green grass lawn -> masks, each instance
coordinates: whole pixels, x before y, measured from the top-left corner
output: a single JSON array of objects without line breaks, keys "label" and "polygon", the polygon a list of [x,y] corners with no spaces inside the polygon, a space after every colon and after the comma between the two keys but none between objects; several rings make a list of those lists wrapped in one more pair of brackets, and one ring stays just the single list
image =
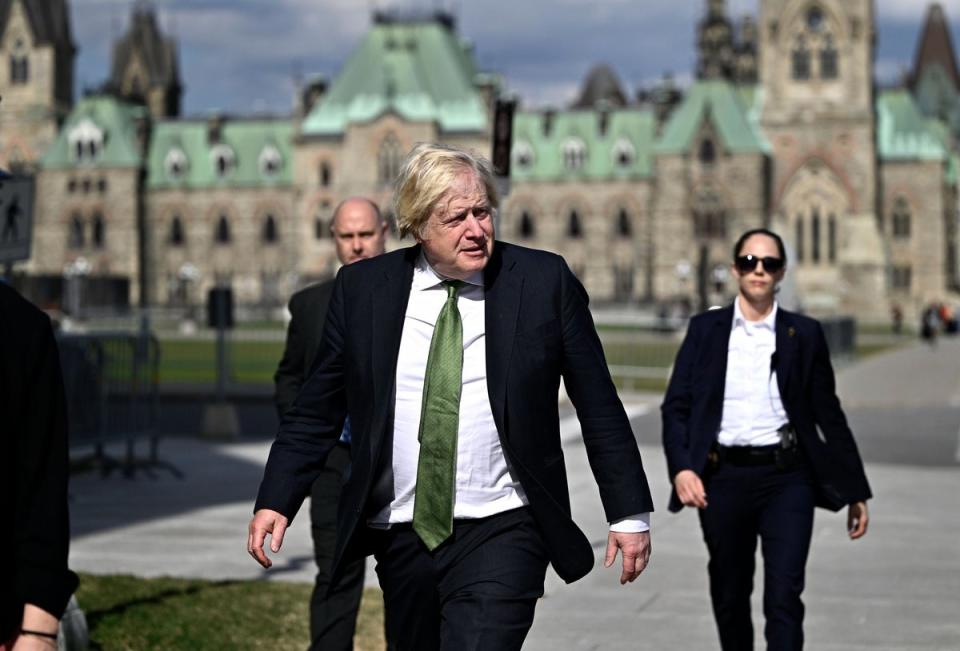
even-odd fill
[{"label": "green grass lawn", "polygon": [[[167,578],[145,579],[122,575],[102,576],[83,574],[77,596],[88,622],[93,650],[164,650],[305,649],[309,643],[308,607],[311,585],[256,581],[209,581]],[[384,649],[382,598],[378,589],[366,589],[358,621],[356,648],[364,650]]]},{"label": "green grass lawn", "polygon": [[[214,383],[216,379],[216,342],[200,340],[181,340],[161,340],[160,379],[161,383]],[[284,343],[280,341],[241,341],[228,343],[228,352],[233,382],[246,383],[273,384],[273,376],[283,352]]]},{"label": "green grass lawn", "polygon": [[[608,363],[612,366],[643,367],[654,369],[664,369],[664,378],[615,378],[620,388],[653,391],[663,390],[666,383],[666,370],[673,364],[680,342],[672,337],[652,338],[647,334],[638,334],[636,341],[625,340],[622,329],[605,339],[604,348]],[[216,345],[214,341],[172,339],[161,341],[160,382],[165,383],[204,383],[213,384],[216,380]],[[227,343],[231,372],[231,383],[271,385],[284,345],[283,341],[239,341]],[[855,356],[859,359],[887,350],[912,339],[906,336],[902,341],[893,339],[888,342],[859,344]]]}]

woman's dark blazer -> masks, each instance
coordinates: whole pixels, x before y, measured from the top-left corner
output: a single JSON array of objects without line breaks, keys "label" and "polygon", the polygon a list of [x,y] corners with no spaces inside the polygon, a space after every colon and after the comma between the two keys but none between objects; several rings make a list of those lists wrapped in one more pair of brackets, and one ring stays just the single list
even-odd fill
[{"label": "woman's dark blazer", "polygon": [[31,603],[59,617],[77,584],[77,578],[67,567],[69,532],[67,505],[68,453],[65,399],[59,358],[49,318],[5,284],[0,281],[0,506],[7,525],[0,537],[0,642],[9,639],[17,630],[21,622],[24,603]]},{"label": "woman's dark blazer", "polygon": [[[778,308],[776,319],[776,350],[770,366],[776,371],[781,398],[789,419],[796,429],[800,447],[812,469],[817,491],[818,505],[836,511],[845,505],[871,498],[871,493],[857,447],[835,391],[835,379],[822,327],[817,320]],[[733,322],[733,305],[697,315],[691,319],[685,339],[678,353],[670,382],[661,408],[663,441],[671,482],[678,472],[689,469],[702,476],[706,466],[708,453],[716,441],[722,414],[729,338]],[[682,507],[675,490],[671,492],[670,511],[679,511]]]}]

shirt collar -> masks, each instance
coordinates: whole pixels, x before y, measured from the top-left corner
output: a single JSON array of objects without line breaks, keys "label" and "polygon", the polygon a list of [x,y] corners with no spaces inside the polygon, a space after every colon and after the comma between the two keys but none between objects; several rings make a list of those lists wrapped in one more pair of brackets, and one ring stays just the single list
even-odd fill
[{"label": "shirt collar", "polygon": [[[421,250],[416,263],[412,285],[412,289],[417,290],[425,290],[438,286],[444,281],[449,279],[438,273],[430,264],[427,260],[423,251]],[[483,288],[483,270],[478,270],[463,281],[468,284]]]},{"label": "shirt collar", "polygon": [[753,322],[746,320],[740,307],[739,295],[734,301],[733,328],[742,325],[746,328],[749,326],[754,328],[761,327],[767,328],[775,332],[776,318],[778,311],[778,302],[774,301],[773,306],[769,314],[763,319],[757,322]]}]

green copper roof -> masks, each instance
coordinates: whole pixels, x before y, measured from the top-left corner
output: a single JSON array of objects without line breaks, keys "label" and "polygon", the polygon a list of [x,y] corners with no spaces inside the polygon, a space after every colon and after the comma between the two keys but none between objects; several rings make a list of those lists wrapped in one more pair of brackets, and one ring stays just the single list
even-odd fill
[{"label": "green copper roof", "polygon": [[409,121],[436,121],[441,130],[449,132],[482,131],[487,126],[487,112],[475,84],[479,77],[469,46],[459,40],[452,29],[437,22],[376,23],[352,54],[327,93],[320,100],[303,122],[302,133],[310,135],[341,135],[349,123],[368,122],[387,112],[391,111]]},{"label": "green copper roof", "polygon": [[877,99],[877,149],[881,160],[943,160],[947,154],[944,144],[949,135],[945,128],[939,126],[937,121],[926,118],[921,112],[909,92],[904,90],[882,92]]},{"label": "green copper roof", "polygon": [[[202,120],[162,121],[155,124],[148,159],[148,184],[150,188],[190,188],[241,187],[287,185],[292,183],[292,122],[287,119],[226,119],[221,122],[219,140],[213,142],[210,138],[210,122]],[[218,168],[218,157],[223,155],[232,158],[232,163],[222,175]]]},{"label": "green copper roof", "polygon": [[693,145],[693,140],[705,119],[709,119],[716,130],[724,147],[732,153],[769,152],[771,148],[756,124],[754,105],[760,98],[760,92],[741,90],[726,81],[698,81],[690,87],[682,103],[673,112],[664,127],[660,141],[656,144],[656,152],[672,154],[689,151]]},{"label": "green copper roof", "polygon": [[[651,111],[643,109],[620,109],[604,113],[594,110],[583,110],[554,113],[532,112],[519,112],[515,115],[513,129],[514,148],[511,169],[511,178],[516,181],[535,180],[570,180],[581,179],[600,180],[651,177],[653,169],[651,156],[655,131],[655,118]],[[583,151],[582,165],[571,167],[565,152],[569,147],[581,147]]]},{"label": "green copper roof", "polygon": [[914,96],[919,109],[926,115],[940,118],[946,121],[955,135],[960,137],[960,96],[954,84],[951,74],[940,64],[936,62],[931,62],[924,67],[914,85]]},{"label": "green copper roof", "polygon": [[[42,159],[41,166],[47,169],[60,169],[78,167],[135,167],[141,164],[136,130],[138,119],[148,116],[146,109],[140,106],[128,104],[109,96],[92,96],[81,99],[68,116],[56,139]],[[91,156],[90,141],[96,142],[96,153]]]}]

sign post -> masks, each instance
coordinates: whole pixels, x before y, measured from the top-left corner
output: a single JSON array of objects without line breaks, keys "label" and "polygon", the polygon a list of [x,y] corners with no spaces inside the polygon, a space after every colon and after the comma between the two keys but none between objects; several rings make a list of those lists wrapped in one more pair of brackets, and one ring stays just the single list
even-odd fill
[{"label": "sign post", "polygon": [[30,259],[31,253],[34,194],[34,179],[30,177],[17,177],[5,175],[0,171],[0,264],[5,265],[8,277],[14,262]]}]

